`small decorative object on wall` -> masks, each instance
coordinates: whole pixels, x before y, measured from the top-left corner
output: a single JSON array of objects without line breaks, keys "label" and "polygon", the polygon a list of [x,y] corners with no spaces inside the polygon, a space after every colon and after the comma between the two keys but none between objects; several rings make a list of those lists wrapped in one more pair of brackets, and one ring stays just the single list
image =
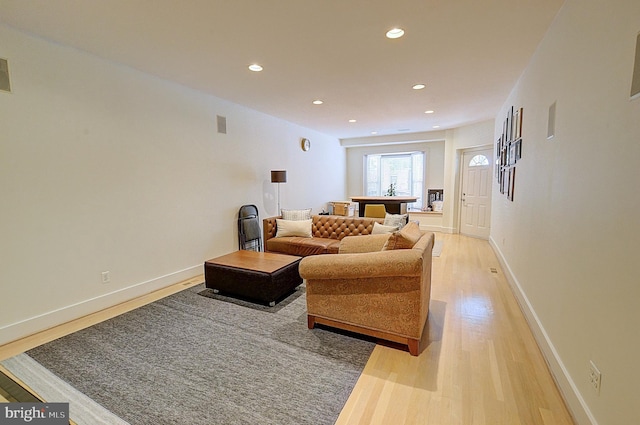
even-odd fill
[{"label": "small decorative object on wall", "polygon": [[522,155],[522,137],[523,115],[523,108],[516,109],[512,106],[507,112],[507,115],[503,123],[503,131],[496,143],[496,177],[500,193],[505,194],[510,201],[514,200],[515,177],[515,167]]},{"label": "small decorative object on wall", "polygon": [[305,138],[302,138],[301,141],[301,149],[306,152],[310,150],[311,144],[310,140]]}]

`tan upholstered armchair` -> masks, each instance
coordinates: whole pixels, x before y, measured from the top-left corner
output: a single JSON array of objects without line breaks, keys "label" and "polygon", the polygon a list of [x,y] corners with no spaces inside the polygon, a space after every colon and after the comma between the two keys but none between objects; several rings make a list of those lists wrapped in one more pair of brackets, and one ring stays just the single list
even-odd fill
[{"label": "tan upholstered armchair", "polygon": [[407,345],[412,355],[419,355],[419,344],[428,314],[430,298],[432,253],[434,234],[421,232],[412,248],[381,250],[390,235],[346,237],[341,241],[340,253],[306,257],[301,262],[299,268],[300,275],[306,279],[308,325],[311,330],[317,323]]}]

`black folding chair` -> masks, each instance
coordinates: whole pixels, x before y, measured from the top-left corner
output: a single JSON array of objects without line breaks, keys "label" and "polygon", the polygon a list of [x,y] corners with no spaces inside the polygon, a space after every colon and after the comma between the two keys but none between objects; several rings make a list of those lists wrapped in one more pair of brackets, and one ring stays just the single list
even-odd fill
[{"label": "black folding chair", "polygon": [[259,220],[257,207],[254,205],[243,205],[240,209],[238,215],[238,231],[239,249],[244,250],[262,251],[262,235]]}]

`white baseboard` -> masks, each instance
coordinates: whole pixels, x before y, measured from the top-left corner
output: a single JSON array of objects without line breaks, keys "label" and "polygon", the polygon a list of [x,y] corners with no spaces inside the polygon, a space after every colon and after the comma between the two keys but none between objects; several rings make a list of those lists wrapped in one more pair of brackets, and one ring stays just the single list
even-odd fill
[{"label": "white baseboard", "polygon": [[496,255],[507,280],[516,299],[541,350],[555,381],[576,424],[581,425],[598,425],[596,420],[563,363],[559,355],[526,295],[495,241],[490,237],[489,242]]},{"label": "white baseboard", "polygon": [[0,345],[8,343],[79,318],[133,299],[201,274],[204,266],[200,264],[143,282],[142,282],[67,306],[38,315],[0,328]]},{"label": "white baseboard", "polygon": [[419,224],[419,228],[424,231],[436,232],[445,233],[451,234],[456,233],[456,229],[452,228],[434,225],[425,225]]}]

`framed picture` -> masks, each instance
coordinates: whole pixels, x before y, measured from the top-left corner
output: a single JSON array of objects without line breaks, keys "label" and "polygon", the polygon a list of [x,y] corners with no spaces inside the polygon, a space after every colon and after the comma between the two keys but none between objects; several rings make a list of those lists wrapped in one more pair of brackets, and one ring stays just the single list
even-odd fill
[{"label": "framed picture", "polygon": [[516,162],[521,159],[522,147],[522,140],[520,137],[515,143],[515,154]]},{"label": "framed picture", "polygon": [[514,141],[509,144],[509,156],[508,154],[509,160],[509,164],[507,165],[513,165],[515,164],[517,160],[516,155],[516,146],[517,142]]},{"label": "framed picture", "polygon": [[522,137],[522,133],[523,113],[523,109],[521,106],[518,111],[517,125],[516,138],[516,139],[520,139]]},{"label": "framed picture", "polygon": [[512,126],[512,140],[516,140],[519,136],[518,135],[519,127],[518,129],[519,121],[519,110],[517,110],[513,113]]},{"label": "framed picture", "polygon": [[508,182],[509,180],[508,187],[507,198],[511,201],[515,200],[514,199],[515,176],[515,173],[516,167],[512,167],[509,169],[509,173]]}]

